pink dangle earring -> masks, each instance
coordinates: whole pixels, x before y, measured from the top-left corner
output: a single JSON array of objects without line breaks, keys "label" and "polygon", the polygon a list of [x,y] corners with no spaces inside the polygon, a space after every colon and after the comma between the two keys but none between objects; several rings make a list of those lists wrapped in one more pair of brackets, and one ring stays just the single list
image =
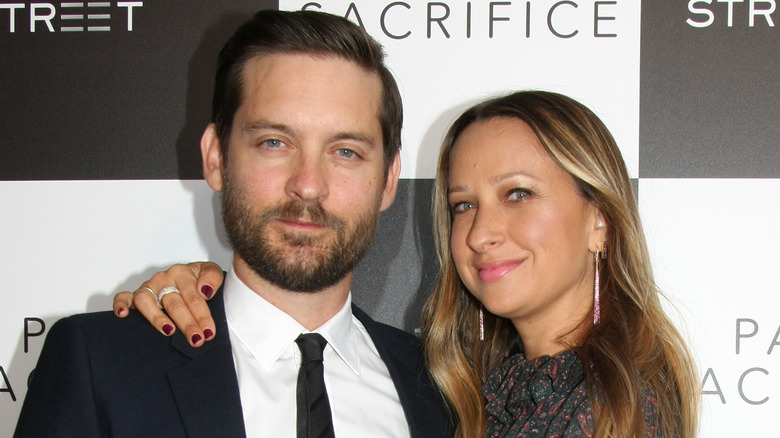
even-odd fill
[{"label": "pink dangle earring", "polygon": [[479,316],[479,337],[480,341],[484,341],[484,320],[483,307],[484,306],[480,305],[478,318]]},{"label": "pink dangle earring", "polygon": [[600,277],[599,270],[600,260],[605,260],[607,253],[607,245],[606,241],[603,241],[600,250],[596,251],[594,259],[595,259],[595,270],[594,293],[594,317],[593,321],[594,325],[598,324],[600,321]]}]

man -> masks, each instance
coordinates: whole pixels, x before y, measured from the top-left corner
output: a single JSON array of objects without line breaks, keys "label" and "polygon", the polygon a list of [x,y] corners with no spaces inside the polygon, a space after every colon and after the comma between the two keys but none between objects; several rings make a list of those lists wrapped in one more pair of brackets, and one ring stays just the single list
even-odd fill
[{"label": "man", "polygon": [[[67,436],[193,436],[213,437],[254,436],[277,437],[301,435],[298,374],[303,348],[296,345],[300,333],[317,332],[325,341],[322,364],[335,437],[442,437],[451,435],[447,412],[423,368],[419,342],[410,334],[375,322],[351,304],[350,285],[353,271],[373,238],[380,211],[389,207],[394,198],[400,170],[399,154],[402,114],[399,90],[383,62],[382,48],[359,28],[343,18],[314,12],[262,11],[236,31],[219,55],[213,104],[213,119],[200,140],[205,179],[211,188],[223,194],[223,220],[234,250],[233,266],[226,276],[223,292],[208,303],[218,330],[225,334],[195,350],[184,337],[160,338],[136,312],[123,322],[109,312],[74,316],[60,321],[50,330],[17,425],[16,437]],[[161,301],[163,291],[147,290],[154,295]]]}]

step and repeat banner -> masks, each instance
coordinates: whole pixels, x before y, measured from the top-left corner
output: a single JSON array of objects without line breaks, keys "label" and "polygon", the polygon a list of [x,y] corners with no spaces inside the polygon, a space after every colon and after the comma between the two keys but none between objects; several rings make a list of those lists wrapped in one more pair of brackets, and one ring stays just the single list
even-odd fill
[{"label": "step and repeat banner", "polygon": [[231,255],[220,225],[219,199],[202,180],[198,140],[208,121],[216,54],[233,30],[259,8],[322,10],[348,17],[381,41],[403,92],[405,115],[402,181],[395,205],[382,216],[378,238],[355,276],[354,299],[375,318],[414,331],[435,271],[429,201],[439,143],[448,125],[463,109],[484,98],[518,89],[548,89],[574,96],[596,111],[616,136],[636,186],[658,283],[668,298],[668,308],[696,354],[703,387],[702,437],[771,436],[780,428],[780,269],[780,145],[780,33],[776,0],[637,0],[407,1],[373,0],[347,1],[176,0],[45,2],[0,0],[0,286],[0,436],[10,436],[47,331],[56,320],[69,314],[110,309],[114,292],[135,288],[152,273],[175,262],[209,259],[228,267]]}]

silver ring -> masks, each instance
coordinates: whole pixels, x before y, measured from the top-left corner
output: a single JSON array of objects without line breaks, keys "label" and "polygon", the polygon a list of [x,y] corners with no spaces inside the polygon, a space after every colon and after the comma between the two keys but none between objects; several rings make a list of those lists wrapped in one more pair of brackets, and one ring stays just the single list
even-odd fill
[{"label": "silver ring", "polygon": [[149,292],[154,298],[156,302],[157,298],[157,294],[151,288],[144,286],[143,286],[131,294],[130,307],[130,308],[134,308],[134,304],[135,294],[139,291],[144,290]]},{"label": "silver ring", "polygon": [[157,298],[157,294],[154,291],[154,290],[148,287],[144,286],[139,289],[140,290],[145,290],[152,294],[156,301]]},{"label": "silver ring", "polygon": [[166,295],[171,293],[175,293],[179,294],[181,292],[174,286],[167,286],[160,290],[159,294],[157,296],[157,300],[158,306],[162,309],[163,309],[162,302],[162,298]]}]

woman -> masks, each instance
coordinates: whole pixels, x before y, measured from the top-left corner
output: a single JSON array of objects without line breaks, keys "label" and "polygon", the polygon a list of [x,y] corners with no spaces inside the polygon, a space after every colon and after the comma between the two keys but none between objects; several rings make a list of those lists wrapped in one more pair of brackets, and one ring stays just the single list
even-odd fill
[{"label": "woman", "polygon": [[[550,92],[525,91],[483,102],[464,112],[450,128],[442,147],[434,193],[434,222],[439,269],[436,287],[423,311],[422,328],[430,371],[451,405],[461,437],[482,436],[497,437],[513,436],[687,437],[696,435],[698,412],[698,382],[693,362],[682,338],[663,311],[651,271],[647,249],[630,180],[618,148],[605,126],[590,110],[570,98]],[[178,283],[195,281],[188,267],[175,277]],[[119,315],[128,296],[117,295],[115,309]],[[211,278],[208,283],[198,282],[208,292],[217,285]]]},{"label": "woman", "polygon": [[457,415],[461,436],[477,436],[488,425],[488,436],[595,436],[599,437],[694,436],[697,430],[698,380],[685,343],[662,309],[652,272],[634,195],[620,151],[603,123],[589,110],[569,97],[547,92],[522,92],[481,103],[462,114],[449,130],[441,151],[434,195],[434,224],[440,270],[434,292],[424,309],[422,324],[430,370]]}]

